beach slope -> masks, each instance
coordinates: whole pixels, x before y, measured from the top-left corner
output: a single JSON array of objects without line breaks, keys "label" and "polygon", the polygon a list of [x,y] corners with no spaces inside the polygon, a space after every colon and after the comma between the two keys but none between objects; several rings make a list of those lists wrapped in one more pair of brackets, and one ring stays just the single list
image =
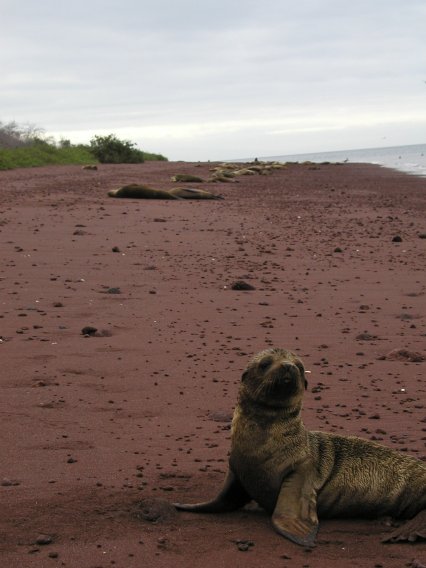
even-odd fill
[{"label": "beach slope", "polygon": [[[366,164],[293,165],[264,175],[240,176],[237,183],[199,183],[194,186],[222,195],[224,200],[212,201],[110,199],[107,191],[133,183],[171,190],[175,174],[192,174],[207,180],[212,164],[149,162],[140,165],[100,166],[96,172],[70,166],[0,172],[1,294],[0,325],[0,448],[0,561],[9,568],[182,566],[193,567],[325,567],[422,566],[426,560],[426,545],[380,544],[392,527],[388,519],[323,520],[320,524],[316,549],[307,551],[274,533],[269,516],[255,507],[224,515],[193,515],[175,512],[169,503],[201,501],[215,496],[226,472],[231,419],[241,373],[252,354],[270,346],[290,348],[301,357],[310,373],[303,414],[307,428],[361,436],[424,459],[426,422],[425,348],[426,180]],[[232,287],[238,280],[251,285],[251,291]]]}]

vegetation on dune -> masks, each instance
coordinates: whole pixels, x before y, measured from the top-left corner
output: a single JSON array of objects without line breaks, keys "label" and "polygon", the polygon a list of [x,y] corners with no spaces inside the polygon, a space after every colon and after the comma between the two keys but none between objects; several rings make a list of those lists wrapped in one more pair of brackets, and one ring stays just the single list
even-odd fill
[{"label": "vegetation on dune", "polygon": [[159,154],[144,152],[136,148],[135,144],[129,141],[119,139],[113,134],[106,136],[96,136],[90,141],[90,145],[72,144],[70,140],[62,139],[57,143],[52,137],[46,137],[43,129],[30,124],[22,126],[13,121],[7,124],[0,122],[0,170],[48,165],[84,164],[107,163],[117,164],[122,163],[141,163],[147,160],[167,160],[167,158]]},{"label": "vegetation on dune", "polygon": [[143,151],[145,161],[168,161],[168,158],[161,154]]},{"label": "vegetation on dune", "polygon": [[0,170],[11,169],[23,167],[32,167],[48,165],[95,164],[96,160],[86,146],[80,146],[58,147],[41,140],[34,141],[31,145],[13,148],[0,149]]}]

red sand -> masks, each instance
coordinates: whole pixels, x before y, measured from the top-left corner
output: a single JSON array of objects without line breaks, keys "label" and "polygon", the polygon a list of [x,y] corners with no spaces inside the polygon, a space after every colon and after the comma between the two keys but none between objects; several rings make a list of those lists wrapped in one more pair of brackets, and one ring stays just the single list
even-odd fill
[{"label": "red sand", "polygon": [[[367,165],[294,166],[268,176],[243,177],[238,184],[207,184],[199,186],[225,195],[225,201],[137,201],[108,199],[106,191],[123,184],[139,182],[170,189],[174,173],[191,173],[207,177],[209,164],[148,163],[134,166],[101,166],[97,173],[74,167],[28,169],[0,173],[1,289],[0,334],[1,364],[0,561],[7,568],[62,566],[80,568],[161,566],[218,567],[387,567],[420,566],[426,563],[426,544],[383,545],[380,541],[391,528],[385,520],[334,520],[321,522],[316,549],[306,550],[273,533],[268,516],[256,509],[215,516],[175,513],[166,503],[207,499],[219,490],[227,467],[229,424],[241,373],[251,355],[270,345],[296,350],[312,373],[304,407],[304,421],[308,428],[360,435],[425,459],[426,424],[424,371],[426,363],[409,361],[403,354],[382,357],[399,348],[425,356],[425,280],[426,220],[426,180]],[[148,497],[167,502],[153,502],[164,515],[156,524],[144,519],[137,502]],[[238,278],[253,284],[255,291],[232,291],[229,286]],[[80,331],[86,325],[97,327],[100,337],[84,337]],[[237,540],[253,541],[247,552],[238,550]],[[51,544],[35,544],[41,534],[52,538]],[[119,288],[120,294],[108,293],[109,288]],[[398,234],[403,242],[391,241]]]}]

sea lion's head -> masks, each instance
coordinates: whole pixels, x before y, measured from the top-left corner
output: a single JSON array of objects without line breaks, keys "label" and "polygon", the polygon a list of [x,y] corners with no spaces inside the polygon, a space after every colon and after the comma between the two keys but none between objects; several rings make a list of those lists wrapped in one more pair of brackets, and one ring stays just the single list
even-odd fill
[{"label": "sea lion's head", "polygon": [[283,349],[273,348],[262,351],[252,358],[242,376],[240,391],[240,398],[249,399],[257,403],[273,407],[287,408],[294,407],[300,404],[307,385],[304,366],[300,358],[290,351]]}]

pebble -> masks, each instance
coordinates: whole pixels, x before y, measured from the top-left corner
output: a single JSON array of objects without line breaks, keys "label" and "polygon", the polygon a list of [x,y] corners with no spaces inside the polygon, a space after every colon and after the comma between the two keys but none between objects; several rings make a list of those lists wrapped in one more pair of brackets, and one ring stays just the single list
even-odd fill
[{"label": "pebble", "polygon": [[401,361],[416,362],[421,362],[425,361],[425,357],[420,353],[412,351],[405,349],[394,349],[385,355],[378,358],[382,360]]},{"label": "pebble", "polygon": [[243,280],[237,280],[239,281],[235,281],[231,286],[231,290],[241,290],[248,291],[255,290],[254,286],[248,283]]},{"label": "pebble", "polygon": [[121,289],[118,287],[112,287],[107,290],[108,295],[109,294],[121,294]]},{"label": "pebble", "polygon": [[96,328],[92,326],[86,326],[82,328],[81,333],[84,335],[93,335],[98,331],[97,328]]},{"label": "pebble", "polygon": [[254,542],[250,540],[236,540],[235,543],[236,544],[239,551],[243,551],[245,552],[250,550],[250,548],[254,546]]},{"label": "pebble", "polygon": [[11,480],[7,478],[3,478],[3,479],[1,482],[1,486],[6,487],[15,486],[19,486],[20,484],[20,482],[15,480]]},{"label": "pebble", "polygon": [[142,500],[138,503],[134,514],[138,518],[153,523],[159,523],[174,518],[176,515],[176,509],[168,501],[152,498],[147,498]]},{"label": "pebble", "polygon": [[47,535],[39,535],[36,540],[35,543],[35,544],[40,545],[48,545],[52,543],[53,542],[53,538],[51,536]]}]

